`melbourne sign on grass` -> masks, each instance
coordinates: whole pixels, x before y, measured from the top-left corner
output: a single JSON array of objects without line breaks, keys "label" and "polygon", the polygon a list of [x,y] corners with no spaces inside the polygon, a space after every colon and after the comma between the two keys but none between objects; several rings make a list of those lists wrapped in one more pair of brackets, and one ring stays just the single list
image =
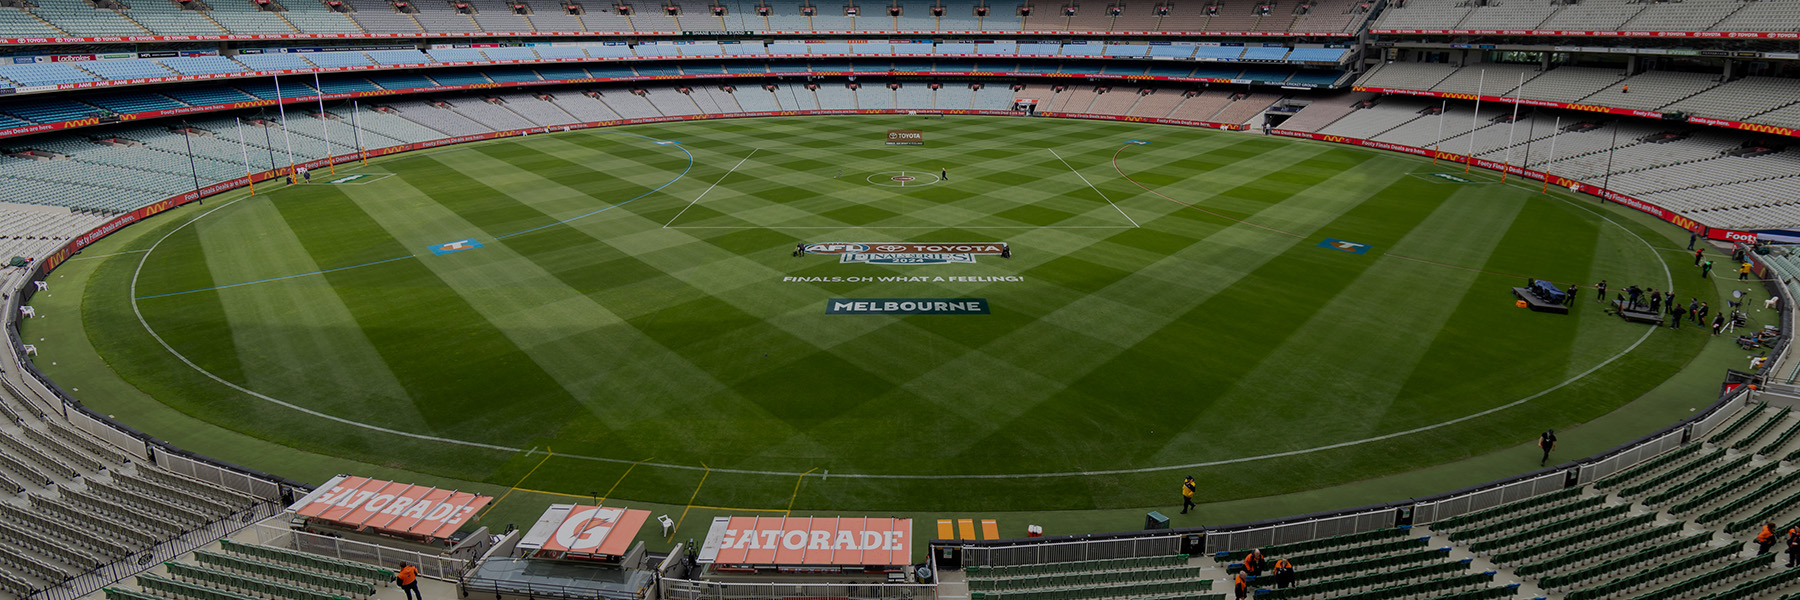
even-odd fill
[{"label": "melbourne sign on grass", "polygon": [[930,298],[910,299],[888,298],[870,298],[866,299],[832,299],[827,301],[826,314],[901,315],[916,315],[929,314],[952,315],[990,314],[986,298]]}]

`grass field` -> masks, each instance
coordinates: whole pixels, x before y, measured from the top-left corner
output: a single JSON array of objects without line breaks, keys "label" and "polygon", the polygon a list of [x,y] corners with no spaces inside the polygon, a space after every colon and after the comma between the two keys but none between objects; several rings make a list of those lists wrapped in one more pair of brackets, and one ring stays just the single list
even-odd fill
[{"label": "grass field", "polygon": [[[342,172],[386,175],[279,189],[136,226],[132,239],[91,269],[80,311],[88,341],[116,374],[163,405],[238,433],[315,453],[460,480],[673,504],[878,510],[1093,509],[1167,504],[1183,474],[1202,477],[1205,502],[1322,488],[1485,454],[1610,412],[1677,374],[1709,339],[1698,328],[1652,331],[1605,316],[1589,290],[1566,318],[1516,309],[1507,290],[1528,276],[1562,282],[1638,284],[1717,298],[1711,281],[1691,283],[1665,232],[1577,200],[1402,156],[1262,136],[1121,123],[901,116],[746,120],[634,127],[517,138],[392,157]],[[797,242],[1008,242],[1015,256],[954,265],[882,266],[789,255]],[[827,316],[827,298],[958,298],[987,298],[992,315]],[[924,128],[926,147],[884,147],[887,128]],[[481,246],[439,256],[429,248],[467,238]],[[1320,245],[1328,237],[1368,245],[1361,255]]]}]

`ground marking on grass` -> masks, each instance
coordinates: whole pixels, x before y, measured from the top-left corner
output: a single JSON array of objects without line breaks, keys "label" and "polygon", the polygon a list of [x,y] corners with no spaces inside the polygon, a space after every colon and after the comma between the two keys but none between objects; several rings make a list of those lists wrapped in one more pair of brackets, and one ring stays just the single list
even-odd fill
[{"label": "ground marking on grass", "polygon": [[136,296],[133,300],[138,300],[171,296],[238,287],[322,274],[387,263],[417,257],[410,255],[391,258],[354,265],[303,273],[203,288],[142,296]]},{"label": "ground marking on grass", "polygon": [[148,259],[157,247],[178,232],[202,218],[252,196],[246,196],[230,201],[195,216],[191,219],[172,229],[143,252],[131,278],[129,292],[133,299],[131,303],[134,315],[140,324],[165,351],[175,357],[191,369],[227,387],[253,397],[306,414],[342,424],[414,439],[444,442],[458,445],[517,453],[522,449],[419,434],[393,429],[335,416],[280,400],[251,390],[220,377],[201,367],[175,349],[148,324],[137,301],[136,292],[141,274]]},{"label": "ground marking on grass", "polygon": [[600,496],[599,500],[603,501],[611,495],[614,490],[615,490],[637,465],[653,459],[655,457],[651,457],[633,463],[628,467],[608,490],[605,494]]},{"label": "ground marking on grass", "polygon": [[667,229],[671,224],[706,195],[721,183],[732,173],[739,167],[750,159],[760,148],[753,148],[751,152],[748,154],[710,186],[700,194],[666,223],[663,228]]},{"label": "ground marking on grass", "polygon": [[[1226,465],[1299,455],[1365,444],[1438,429],[1495,413],[1524,404],[1581,380],[1636,350],[1657,328],[1650,328],[1638,340],[1620,352],[1556,385],[1507,404],[1439,423],[1363,439],[1277,453],[1179,465],[1108,470],[1046,473],[978,474],[917,474],[840,473],[840,477],[861,479],[916,480],[979,480],[1134,474]],[[176,350],[149,325],[134,298],[132,308],[141,326],[169,353],[191,369],[229,388],[270,403],[333,422],[408,438],[514,453],[524,452],[524,449],[427,435],[398,430],[335,416],[280,400],[243,387],[205,370]],[[623,459],[565,454],[565,458],[630,465],[646,464],[658,468],[704,471],[701,486],[710,472],[789,477],[825,477],[829,471],[823,473],[721,468],[712,469],[703,463],[699,466],[633,461]],[[167,239],[194,222],[244,198],[239,198],[200,214],[170,231],[144,251],[131,280],[130,291],[135,296],[138,280],[150,254]],[[1606,215],[1593,210],[1582,203],[1559,197],[1563,201],[1586,210],[1636,238],[1659,259],[1671,288],[1672,275],[1654,245]],[[1169,197],[1131,179],[1119,168],[1115,151],[1114,166],[1121,176],[1151,193],[1210,214],[1218,214]],[[746,509],[692,505],[700,489],[698,485],[687,508],[763,512],[783,512],[779,509]],[[1306,237],[1222,215],[1217,215],[1234,221],[1300,238]],[[519,488],[528,492],[579,498],[590,498],[586,496]],[[789,229],[784,227],[695,227],[725,229]],[[888,229],[855,227],[797,227],[801,229]],[[1041,229],[1058,227],[986,227],[990,229]],[[1123,225],[1096,228],[1131,228]]]},{"label": "ground marking on grass", "polygon": [[791,515],[792,508],[797,500],[797,495],[806,476],[819,469],[815,467],[800,475],[797,480],[795,486],[794,491],[790,498],[790,502],[786,510],[787,514]]},{"label": "ground marking on grass", "polygon": [[[629,199],[565,219],[515,232],[501,235],[495,235],[495,239],[504,239],[532,232],[582,219],[641,199],[656,193],[684,178],[694,165],[695,160],[693,155],[684,146],[675,145],[671,147],[679,149],[687,156],[688,164],[676,177],[649,191]],[[634,134],[618,132],[619,135],[626,135],[656,141],[656,138]]]},{"label": "ground marking on grass", "polygon": [[[490,504],[483,510],[482,515],[485,515],[502,502],[514,491],[518,489],[524,482],[550,459],[554,456],[553,449],[546,447],[546,456],[507,491],[507,492]],[[525,454],[528,455],[535,451],[535,446],[532,450],[528,450]]]},{"label": "ground marking on grass", "polygon": [[693,507],[693,503],[711,471],[702,461],[701,467],[706,470],[683,511],[681,516],[671,530],[669,535],[666,539],[672,539],[673,535],[678,532],[689,510]]},{"label": "ground marking on grass", "polygon": [[1046,149],[1075,174],[1085,183],[1111,205],[1136,228],[1141,227],[1139,224],[1114,203],[1102,192],[1073,167],[1052,148]]},{"label": "ground marking on grass", "polygon": [[862,226],[850,225],[828,226],[791,226],[772,225],[768,226],[677,226],[668,228],[675,229],[820,229],[845,230],[864,229],[878,230],[895,229],[928,229],[932,230],[955,229],[1026,229],[1030,230],[1049,229],[1131,229],[1135,227],[1126,225],[1078,226],[965,226],[961,225],[951,226]]},{"label": "ground marking on grass", "polygon": [[1189,208],[1239,223],[1290,236],[1305,239],[1305,236],[1233,217],[1192,204],[1175,199],[1162,193],[1139,182],[1124,173],[1118,162],[1119,155],[1131,145],[1121,146],[1113,155],[1112,162],[1116,172],[1123,178],[1150,193]]}]

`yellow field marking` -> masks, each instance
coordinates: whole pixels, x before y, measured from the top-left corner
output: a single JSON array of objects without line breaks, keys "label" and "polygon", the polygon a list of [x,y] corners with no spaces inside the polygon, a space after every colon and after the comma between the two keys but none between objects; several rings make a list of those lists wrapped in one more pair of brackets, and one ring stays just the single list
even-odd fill
[{"label": "yellow field marking", "polygon": [[515,490],[519,489],[520,485],[553,456],[553,450],[546,446],[546,456],[532,469],[504,494],[501,497],[490,504],[483,510],[482,515],[483,516],[506,499]]},{"label": "yellow field marking", "polygon": [[806,475],[818,469],[815,467],[800,475],[797,480],[793,494],[790,499],[790,502],[787,508],[784,512],[784,516],[791,516],[792,506],[796,503],[798,493]]},{"label": "yellow field marking", "polygon": [[636,462],[629,466],[627,469],[607,492],[598,499],[598,501],[604,501],[622,482],[637,465],[655,458],[651,457]]},{"label": "yellow field marking", "polygon": [[684,509],[681,516],[678,520],[675,527],[671,529],[670,534],[665,540],[672,539],[674,534],[678,532],[689,510],[693,507],[693,503],[704,484],[706,479],[710,474],[710,468],[702,462],[702,467],[706,470],[702,478],[693,493],[688,504]]}]

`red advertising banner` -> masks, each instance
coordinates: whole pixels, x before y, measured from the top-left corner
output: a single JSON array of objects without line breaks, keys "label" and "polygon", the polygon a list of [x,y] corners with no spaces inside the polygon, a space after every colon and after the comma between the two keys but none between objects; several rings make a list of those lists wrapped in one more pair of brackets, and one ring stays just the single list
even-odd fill
[{"label": "red advertising banner", "polygon": [[1370,29],[1371,33],[1409,35],[1459,35],[1593,37],[1727,39],[1800,39],[1800,32],[1748,32],[1684,31],[1603,31],[1581,30],[1474,30],[1460,29],[1454,30],[1432,29]]},{"label": "red advertising banner", "polygon": [[[0,38],[0,45],[29,45],[195,41],[320,40],[416,39],[421,38],[481,38],[584,37],[611,36],[615,37],[656,35],[679,36],[697,32],[671,31],[650,32],[640,31],[597,31],[593,32],[442,32],[420,33],[368,33],[176,35]],[[1299,32],[1277,31],[1210,32],[1129,31],[1115,32],[1077,31],[1032,31],[1033,35],[1110,37],[1115,36],[1192,37],[1353,38],[1358,34],[1342,32]],[[804,31],[758,31],[755,35],[805,35],[809,34],[886,36],[893,35],[941,35],[964,36],[972,34],[1016,34],[1020,32],[921,31],[839,31],[808,30]]]},{"label": "red advertising banner", "polygon": [[1788,136],[1800,136],[1795,129],[1768,125],[1756,124],[1702,117],[1690,116],[1686,120],[1691,123],[1779,135]]},{"label": "red advertising banner", "polygon": [[[1473,166],[1499,171],[1538,181],[1548,180],[1549,184],[1598,197],[1646,213],[1690,231],[1708,231],[1708,238],[1743,241],[1742,236],[1749,236],[1750,243],[1754,243],[1754,234],[1709,228],[1691,219],[1659,206],[1613,191],[1563,177],[1483,159],[1474,159]],[[1277,129],[1271,132],[1277,135],[1352,145],[1404,153],[1458,163],[1469,163],[1468,158],[1462,155],[1403,145],[1346,137]],[[1732,234],[1739,237],[1722,237]]]}]

